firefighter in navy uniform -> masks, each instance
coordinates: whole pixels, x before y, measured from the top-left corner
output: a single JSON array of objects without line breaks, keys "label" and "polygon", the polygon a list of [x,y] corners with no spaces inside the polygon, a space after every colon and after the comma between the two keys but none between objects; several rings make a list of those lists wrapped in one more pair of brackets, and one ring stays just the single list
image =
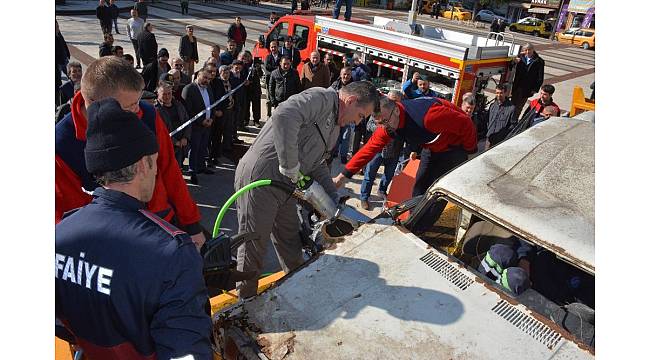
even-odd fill
[{"label": "firefighter in navy uniform", "polygon": [[88,110],[89,119],[85,157],[86,168],[96,176],[102,186],[94,191],[92,202],[84,207],[67,214],[56,226],[56,271],[55,286],[57,323],[64,327],[57,327],[57,335],[74,341],[89,359],[212,359],[211,337],[211,319],[204,309],[208,297],[202,274],[202,260],[188,235],[146,210],[146,202],[152,198],[157,170],[156,161],[158,146],[155,136],[134,113],[122,110],[117,100],[109,98],[92,104]]}]

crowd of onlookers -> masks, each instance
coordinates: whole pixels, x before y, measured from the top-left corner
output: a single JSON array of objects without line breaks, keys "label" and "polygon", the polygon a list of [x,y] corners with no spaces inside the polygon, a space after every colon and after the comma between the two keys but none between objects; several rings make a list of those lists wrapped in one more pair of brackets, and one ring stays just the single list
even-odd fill
[{"label": "crowd of onlookers", "polygon": [[[228,40],[225,50],[215,43],[211,49],[211,56],[194,69],[199,62],[197,41],[192,24],[186,26],[186,34],[180,37],[177,56],[172,56],[167,49],[158,47],[152,23],[146,21],[148,10],[143,0],[136,2],[125,25],[126,34],[132,43],[135,57],[125,53],[123,48],[114,44],[113,29],[117,34],[117,7],[112,0],[107,4],[100,0],[96,13],[104,36],[97,55],[121,57],[141,72],[145,85],[142,98],[155,104],[170,133],[197,116],[194,122],[172,136],[176,159],[189,176],[192,183],[198,184],[198,174],[213,174],[211,167],[218,166],[221,156],[237,162],[233,147],[244,142],[238,138],[238,130],[244,130],[251,124],[261,128],[262,78],[266,87],[266,115],[271,117],[272,109],[291,96],[311,87],[331,87],[338,90],[351,82],[372,79],[371,71],[358,54],[349,53],[337,65],[331,53],[312,52],[302,66],[300,52],[292,36],[280,37],[269,42],[269,53],[261,64],[254,63],[251,52],[243,49],[247,36],[246,28],[238,16],[228,30]],[[504,84],[496,87],[494,101],[487,110],[488,117],[485,149],[495,145],[504,139],[517,122],[527,99],[541,88],[540,98],[531,102],[523,117],[534,112],[535,123],[559,114],[559,108],[552,100],[554,87],[548,84],[543,86],[544,62],[528,43],[515,61],[516,73],[510,100],[506,95],[508,91]],[[70,102],[80,88],[82,69],[80,62],[68,61],[70,55],[57,25],[57,122],[70,110]],[[383,164],[385,168],[379,191],[384,197],[398,162],[417,153],[418,149],[411,148],[406,144],[396,141],[381,152],[381,157],[372,161],[365,169],[361,192],[362,208],[369,209],[368,197],[379,166]],[[342,164],[346,163],[350,154],[354,154],[369,137],[377,125],[367,120],[356,126],[351,125],[341,129],[338,143],[330,158],[339,157]],[[390,96],[396,99],[412,99],[439,95],[430,88],[430,81],[416,70],[403,86],[402,91],[391,91]],[[473,117],[476,99],[473,93],[463,95],[462,109]],[[278,19],[277,14],[272,11],[268,25],[270,29]],[[67,75],[68,80],[62,84],[60,79],[61,70]],[[185,158],[189,158],[189,165],[184,167]]]}]

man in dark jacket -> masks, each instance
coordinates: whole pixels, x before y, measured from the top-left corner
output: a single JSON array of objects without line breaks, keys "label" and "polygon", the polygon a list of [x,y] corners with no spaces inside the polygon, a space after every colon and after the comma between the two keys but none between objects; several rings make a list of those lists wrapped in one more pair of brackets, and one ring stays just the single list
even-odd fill
[{"label": "man in dark jacket", "polygon": [[[173,131],[187,121],[189,117],[183,104],[179,101],[173,98],[172,92],[173,87],[166,83],[161,83],[157,89],[157,100],[155,107],[158,111],[166,125],[169,132]],[[177,162],[181,168],[189,146],[189,141],[191,137],[191,126],[189,126],[173,136],[172,141]]]},{"label": "man in dark jacket", "polygon": [[192,130],[190,142],[189,165],[189,170],[192,184],[198,185],[198,180],[197,175],[202,173],[210,175],[215,173],[206,167],[205,158],[207,155],[210,133],[215,110],[208,107],[216,101],[209,85],[209,77],[204,68],[198,71],[197,79],[192,83],[185,86],[182,92],[182,97],[190,119],[205,110],[205,114],[192,124]]},{"label": "man in dark jacket", "polygon": [[226,51],[222,52],[219,56],[220,61],[221,65],[231,65],[234,60],[236,60],[237,54],[237,45],[235,40],[230,38],[227,42],[227,47]]},{"label": "man in dark jacket", "polygon": [[253,123],[257,128],[261,127],[260,118],[261,120],[261,77],[263,74],[260,64],[254,64],[252,55],[249,51],[245,51],[240,55],[240,59],[244,62],[243,74],[247,77],[249,83],[245,87],[247,95],[246,100],[247,102],[244,107],[245,114],[244,117],[246,127],[250,119],[251,111],[252,110]]},{"label": "man in dark jacket", "polygon": [[110,8],[106,5],[105,0],[100,0],[99,5],[96,9],[96,16],[99,20],[102,31],[104,34],[112,32],[112,20],[111,15]]},{"label": "man in dark jacket", "polygon": [[158,45],[155,36],[152,32],[153,31],[153,27],[151,23],[145,23],[143,31],[139,34],[138,39],[138,51],[143,64],[143,66],[155,61],[158,51]]},{"label": "man in dark jacket", "polygon": [[146,22],[146,20],[148,16],[148,11],[147,4],[143,1],[145,0],[138,0],[138,2],[134,4],[134,9],[138,11],[139,16]]},{"label": "man in dark jacket", "polygon": [[504,140],[517,121],[515,114],[515,108],[511,101],[506,96],[506,87],[501,84],[497,84],[495,91],[495,100],[490,106],[488,112],[489,112],[487,138],[485,145],[486,150]]},{"label": "man in dark jacket", "polygon": [[60,88],[61,94],[61,104],[65,103],[72,99],[75,93],[75,88],[79,89],[83,73],[81,64],[77,61],[73,61],[68,63],[67,68],[68,69],[67,74],[69,80],[63,84]]},{"label": "man in dark jacket", "polygon": [[291,66],[296,70],[301,61],[301,57],[299,49],[295,48],[293,38],[288,35],[284,41],[284,47],[280,49],[280,55],[284,57],[285,56],[289,58],[291,62]]},{"label": "man in dark jacket", "polygon": [[282,57],[279,68],[273,71],[271,75],[269,87],[270,92],[269,96],[272,106],[276,107],[291,96],[298,93],[302,90],[301,87],[299,75],[295,69],[291,67],[291,60],[287,57]]},{"label": "man in dark jacket", "polygon": [[157,60],[159,61],[152,62],[145,66],[141,74],[145,82],[145,89],[151,92],[155,92],[158,85],[158,81],[162,74],[168,73],[172,69],[168,62],[169,56],[168,50],[162,47],[158,53]]},{"label": "man in dark jacket", "polygon": [[115,4],[115,0],[110,0],[110,4],[109,6],[112,23],[116,34],[120,34],[117,24],[117,20],[119,16],[119,9],[117,5]]},{"label": "man in dark jacket", "polygon": [[199,59],[197,45],[197,40],[193,34],[193,25],[186,25],[186,35],[182,36],[180,40],[179,47],[179,57],[183,60],[184,64],[184,71],[186,75],[191,76],[194,72],[194,64],[198,63]]},{"label": "man in dark jacket", "polygon": [[328,68],[330,72],[330,79],[329,83],[332,84],[339,76],[340,70],[333,60],[333,55],[329,53],[326,53],[323,58],[324,63]]},{"label": "man in dark jacket", "polygon": [[[270,42],[269,49],[270,47],[270,52],[267,56],[264,62],[265,76],[265,82],[267,90],[267,94],[271,94],[269,89],[271,75],[275,70],[279,68],[280,64],[281,57],[278,46],[278,42],[274,40]],[[267,109],[267,117],[271,117],[271,113],[272,103],[269,97],[267,97],[267,103],[266,101]]]},{"label": "man in dark jacket", "polygon": [[371,80],[371,71],[369,67],[362,62],[361,58],[358,54],[354,54],[352,58],[352,77],[354,81]]},{"label": "man in dark jacket", "polygon": [[99,57],[108,56],[112,55],[112,49],[114,41],[113,35],[109,33],[104,33],[106,34],[103,34],[104,41],[103,43],[99,45]]},{"label": "man in dark jacket", "polygon": [[[210,161],[215,165],[219,163],[219,157],[224,156],[233,160],[232,151],[233,140],[236,133],[235,125],[236,99],[236,95],[231,95],[215,107],[216,115],[216,122],[213,127],[210,137],[210,150],[209,155]],[[221,98],[235,88],[235,82],[231,77],[231,67],[226,65],[221,65],[218,70],[210,63],[209,68],[214,70],[215,76],[210,84],[217,100]]]},{"label": "man in dark jacket", "polygon": [[236,51],[234,55],[236,58],[241,51],[245,44],[247,36],[246,28],[241,22],[241,17],[237,16],[235,19],[235,23],[231,24],[229,28],[227,33],[228,39],[234,40],[236,44]]},{"label": "man in dark jacket", "polygon": [[95,359],[165,359],[178,358],[211,359],[211,320],[204,307],[209,299],[202,272],[202,259],[192,244],[190,236],[144,208],[153,199],[158,167],[157,161],[159,148],[156,137],[135,113],[123,110],[115,99],[108,98],[92,103],[88,109],[88,123],[85,153],[80,160],[91,174],[95,174],[101,186],[94,190],[91,203],[66,215],[55,227],[55,310],[58,336],[73,342],[83,350],[85,357]]},{"label": "man in dark jacket", "polygon": [[516,68],[512,91],[512,101],[515,106],[515,119],[518,119],[521,112],[528,98],[534,95],[540,88],[544,80],[544,61],[535,51],[533,45],[529,44],[525,44],[522,49],[522,53],[514,60]]}]

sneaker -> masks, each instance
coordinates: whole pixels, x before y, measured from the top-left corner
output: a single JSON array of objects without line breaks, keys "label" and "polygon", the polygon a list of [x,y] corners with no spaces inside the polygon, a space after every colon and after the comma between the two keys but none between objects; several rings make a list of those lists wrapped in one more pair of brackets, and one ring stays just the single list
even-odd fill
[{"label": "sneaker", "polygon": [[254,122],[254,126],[258,128],[262,128],[262,124],[258,121],[256,122]]},{"label": "sneaker", "polygon": [[365,210],[369,210],[370,209],[370,205],[368,201],[366,200],[361,200],[360,203],[361,204],[361,208]]}]

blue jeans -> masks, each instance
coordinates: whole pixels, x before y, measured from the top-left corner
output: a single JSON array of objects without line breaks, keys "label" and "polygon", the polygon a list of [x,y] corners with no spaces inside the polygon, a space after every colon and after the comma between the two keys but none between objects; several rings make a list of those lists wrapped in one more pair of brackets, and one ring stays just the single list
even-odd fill
[{"label": "blue jeans", "polygon": [[210,128],[206,128],[201,126],[193,126],[190,142],[189,161],[189,171],[196,172],[206,169],[205,158],[208,154],[208,149],[210,137]]},{"label": "blue jeans", "polygon": [[338,147],[340,159],[347,159],[347,155],[349,150],[350,144],[350,139],[354,132],[354,128],[356,127],[352,124],[341,128],[339,136],[339,145]]},{"label": "blue jeans", "polygon": [[345,5],[346,9],[344,16],[345,20],[346,20],[350,21],[352,13],[352,8],[353,0],[341,0],[336,0],[335,6],[333,12],[333,18],[338,19],[340,12],[340,10],[344,2],[345,1]]},{"label": "blue jeans", "polygon": [[379,187],[380,192],[386,193],[388,186],[393,178],[398,161],[398,158],[388,159],[384,159],[381,153],[378,153],[366,166],[364,173],[364,179],[361,185],[361,192],[360,199],[367,201],[370,195],[374,181],[376,177],[379,168],[383,163],[384,167],[384,173],[381,179]]}]

